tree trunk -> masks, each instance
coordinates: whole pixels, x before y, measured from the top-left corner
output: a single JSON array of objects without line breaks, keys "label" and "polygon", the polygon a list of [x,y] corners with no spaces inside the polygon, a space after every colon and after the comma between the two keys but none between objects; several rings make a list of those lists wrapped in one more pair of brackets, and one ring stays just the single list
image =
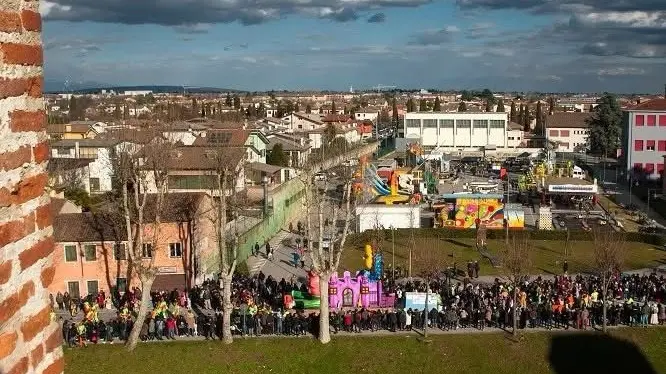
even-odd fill
[{"label": "tree trunk", "polygon": [[126,343],[126,347],[127,351],[132,351],[135,349],[139,339],[140,332],[147,316],[149,307],[151,304],[151,296],[150,294],[155,277],[153,276],[140,275],[139,277],[141,282],[141,293],[142,295],[137,316],[132,329]]},{"label": "tree trunk", "polygon": [[429,292],[429,281],[427,278],[426,283],[426,289],[425,304],[424,311],[425,309],[424,329],[424,338],[427,338],[428,332],[428,322],[429,312],[428,308]]},{"label": "tree trunk", "polygon": [[513,308],[512,312],[513,326],[512,333],[514,337],[517,336],[518,332],[517,325],[517,296],[517,289],[518,289],[514,284],[513,297]]},{"label": "tree trunk", "polygon": [[602,275],[602,326],[602,330],[605,334],[607,331],[607,323],[606,319],[607,313],[606,293],[607,294],[606,274]]},{"label": "tree trunk", "polygon": [[330,342],[331,338],[330,337],[329,314],[328,285],[329,275],[325,274],[321,274],[319,279],[320,299],[319,333],[319,340],[322,344],[326,344]]},{"label": "tree trunk", "polygon": [[231,290],[232,276],[225,275],[223,278],[223,304],[222,308],[223,310],[223,331],[222,329],[223,342],[226,344],[231,344],[233,341],[233,336],[232,336],[230,320],[233,308],[231,300]]}]

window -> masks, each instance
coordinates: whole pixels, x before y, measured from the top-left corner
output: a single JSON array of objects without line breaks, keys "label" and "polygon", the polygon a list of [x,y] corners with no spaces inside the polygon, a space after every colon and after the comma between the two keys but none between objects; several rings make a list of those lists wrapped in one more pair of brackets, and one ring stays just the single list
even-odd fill
[{"label": "window", "polygon": [[655,141],[653,140],[647,140],[646,143],[646,150],[649,151],[655,151]]},{"label": "window", "polygon": [[638,126],[644,126],[644,115],[635,115],[635,125]]},{"label": "window", "polygon": [[487,120],[474,120],[473,123],[474,127],[477,128],[483,128],[487,127]]},{"label": "window", "polygon": [[65,255],[65,261],[68,262],[76,262],[77,260],[77,249],[75,245],[67,245],[64,247]]},{"label": "window", "polygon": [[643,164],[641,163],[634,163],[633,169],[636,171],[640,171],[643,170]]},{"label": "window", "polygon": [[554,137],[560,136],[559,135],[559,131],[557,130],[550,130],[549,132],[549,136]]},{"label": "window", "polygon": [[88,295],[97,295],[97,294],[99,290],[98,285],[98,281],[96,280],[91,280],[87,281],[87,289]]},{"label": "window", "polygon": [[653,174],[655,168],[654,163],[646,163],[645,166],[645,172],[648,176]]},{"label": "window", "polygon": [[79,282],[77,281],[68,281],[67,284],[67,289],[69,294],[71,298],[80,298]]},{"label": "window", "polygon": [[170,257],[178,258],[182,257],[182,247],[181,243],[170,243],[169,246]]},{"label": "window", "polygon": [[490,124],[489,127],[492,128],[502,128],[502,130],[505,126],[505,121],[503,120],[490,120]]},{"label": "window", "polygon": [[560,132],[560,136],[563,137],[569,137],[570,135],[570,130],[561,130]]},{"label": "window", "polygon": [[84,245],[84,252],[85,260],[88,261],[95,261],[96,259],[96,245],[94,244],[86,244],[88,245]]},{"label": "window", "polygon": [[100,191],[100,179],[98,178],[90,178],[89,181],[90,187],[90,191],[92,192],[96,192]]},{"label": "window", "polygon": [[664,170],[664,165],[663,163],[659,163],[658,165],[657,163],[657,172],[659,176],[663,176]]},{"label": "window", "polygon": [[454,120],[450,119],[446,119],[448,120],[439,120],[439,124],[440,128],[454,128]]},{"label": "window", "polygon": [[666,115],[660,115],[659,118],[659,126],[666,126]]},{"label": "window", "polygon": [[635,140],[634,150],[637,151],[643,151],[643,140]]},{"label": "window", "polygon": [[125,244],[123,243],[118,243],[114,244],[114,258],[117,260],[126,260],[126,251]]},{"label": "window", "polygon": [[423,127],[426,128],[426,127],[431,128],[436,128],[437,126],[437,120],[435,119],[424,119],[423,122]]},{"label": "window", "polygon": [[127,289],[127,279],[125,278],[117,278],[116,281],[116,287],[119,292],[125,292]]},{"label": "window", "polygon": [[415,127],[420,128],[421,126],[421,120],[417,119],[406,119],[405,121],[406,127]]},{"label": "window", "polygon": [[460,128],[470,128],[471,126],[471,120],[457,120],[457,127]]},{"label": "window", "polygon": [[153,247],[151,243],[144,243],[143,246],[142,253],[142,257],[145,258],[152,258],[153,252]]},{"label": "window", "polygon": [[658,141],[658,151],[661,152],[665,152],[666,150],[666,141],[662,140]]},{"label": "window", "polygon": [[647,118],[647,125],[650,126],[655,126],[656,124],[656,115],[648,115]]}]

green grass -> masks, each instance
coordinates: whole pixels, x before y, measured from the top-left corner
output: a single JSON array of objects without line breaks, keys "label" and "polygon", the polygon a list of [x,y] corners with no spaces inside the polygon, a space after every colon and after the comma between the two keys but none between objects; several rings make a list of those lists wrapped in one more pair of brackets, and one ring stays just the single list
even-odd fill
[{"label": "green grass", "polygon": [[[454,260],[458,265],[458,269],[466,269],[466,263],[471,260],[479,260],[481,264],[481,275],[502,275],[502,268],[493,268],[487,260],[482,259],[475,247],[475,240],[461,238],[451,239],[426,237],[416,239],[416,244],[412,254],[413,259],[417,257],[419,251],[425,248],[432,248],[436,250],[434,258],[442,267],[452,266]],[[540,241],[532,240],[533,252],[531,257],[532,267],[531,274],[560,274],[562,270],[562,263],[565,258],[565,241],[547,240]],[[624,270],[655,267],[666,263],[666,252],[648,244],[636,242],[627,242],[624,260]],[[569,245],[568,253],[569,273],[593,272],[594,256],[593,243],[589,241],[571,241]],[[360,269],[363,265],[364,250],[361,245],[354,246],[350,245],[343,253],[340,268],[352,271]],[[410,240],[406,237],[396,237],[395,248],[395,265],[407,270],[409,255]],[[390,236],[382,242],[381,248],[384,254],[384,261],[386,268],[391,264],[393,248]],[[497,256],[505,244],[503,240],[488,240],[488,250]],[[420,269],[418,261],[412,260],[412,270],[414,275],[418,275]]]},{"label": "green grass", "polygon": [[[640,362],[647,359],[656,372],[666,372],[666,357],[662,350],[666,345],[666,332],[665,328],[634,329],[622,328],[614,331],[610,337],[594,333],[575,334],[534,332],[525,334],[523,340],[517,343],[509,340],[504,333],[435,335],[429,344],[421,342],[413,335],[335,338],[330,344],[323,346],[313,339],[299,338],[236,340],[230,347],[217,342],[185,342],[140,344],[134,352],[128,353],[120,346],[95,346],[65,350],[65,372],[69,374],[87,374],[93,372],[111,374],[204,373],[287,373],[291,374],[308,373],[469,373],[527,373],[531,374],[565,372],[560,365],[576,365],[576,372],[637,372],[640,368]],[[629,371],[623,366],[635,369]],[[600,370],[585,369],[593,367]]]}]

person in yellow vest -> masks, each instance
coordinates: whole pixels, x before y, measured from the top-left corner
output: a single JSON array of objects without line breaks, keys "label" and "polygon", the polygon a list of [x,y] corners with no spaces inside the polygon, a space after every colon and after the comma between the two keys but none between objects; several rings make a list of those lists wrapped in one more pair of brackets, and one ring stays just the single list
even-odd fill
[{"label": "person in yellow vest", "polygon": [[253,305],[249,305],[248,312],[252,317],[256,314],[258,309],[256,305],[252,304]]},{"label": "person in yellow vest", "polygon": [[86,327],[85,325],[82,321],[77,324],[77,329],[76,327],[77,333],[77,337],[78,345],[79,347],[83,347],[87,346],[85,339],[86,331]]},{"label": "person in yellow vest", "polygon": [[590,298],[592,303],[596,303],[598,300],[598,298],[599,294],[597,290],[595,290],[591,293]]},{"label": "person in yellow vest", "polygon": [[125,320],[129,320],[130,318],[130,313],[128,308],[126,307],[128,306],[123,306],[121,310],[120,317]]}]

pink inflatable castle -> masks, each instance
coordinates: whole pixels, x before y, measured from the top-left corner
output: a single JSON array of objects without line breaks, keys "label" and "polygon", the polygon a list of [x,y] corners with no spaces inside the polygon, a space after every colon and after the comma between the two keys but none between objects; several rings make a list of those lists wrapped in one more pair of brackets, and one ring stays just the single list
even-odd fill
[{"label": "pink inflatable castle", "polygon": [[395,296],[390,295],[384,295],[383,293],[381,281],[370,281],[367,276],[360,274],[352,278],[350,272],[345,271],[342,278],[339,278],[337,273],[332,274],[329,280],[329,306],[331,309],[352,308],[363,307],[361,308],[376,307],[394,307]]}]

